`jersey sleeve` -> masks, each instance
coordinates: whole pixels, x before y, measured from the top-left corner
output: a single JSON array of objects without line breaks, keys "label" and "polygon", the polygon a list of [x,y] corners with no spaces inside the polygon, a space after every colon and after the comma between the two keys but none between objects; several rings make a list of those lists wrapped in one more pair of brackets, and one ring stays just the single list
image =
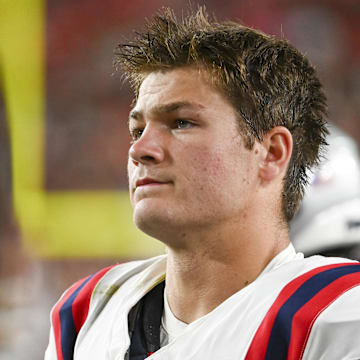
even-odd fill
[{"label": "jersey sleeve", "polygon": [[[345,347],[349,354],[356,353],[359,346],[353,348],[352,341],[346,339],[345,345],[337,347],[337,343],[341,342],[342,337],[337,338],[333,335],[341,332],[346,329],[343,333],[349,335],[356,328],[358,332],[360,315],[359,310],[355,305],[359,298],[357,292],[355,300],[349,295],[360,288],[360,264],[356,262],[349,262],[345,263],[335,263],[317,267],[293,279],[283,288],[265,316],[252,341],[245,359],[250,360],[276,360],[280,359],[297,360],[301,359],[318,360],[360,359],[360,357],[351,358],[344,355],[332,357],[337,354]],[[343,302],[340,313],[337,304]],[[356,319],[354,323],[349,322],[350,317]],[[326,315],[333,312],[336,318]],[[336,352],[328,351],[331,345]],[[323,355],[328,353],[329,357]],[[337,329],[333,333],[332,329]]]},{"label": "jersey sleeve", "polygon": [[321,313],[314,323],[304,353],[303,360],[337,360],[341,359],[354,360],[360,359],[360,291],[360,286],[357,285],[340,296]]},{"label": "jersey sleeve", "polygon": [[87,319],[89,312],[90,304],[94,290],[99,282],[104,276],[114,266],[110,266],[73,284],[61,297],[59,301],[55,305],[52,310],[50,315],[51,325],[49,340],[49,344],[45,354],[45,360],[73,360],[73,354],[77,335]]}]

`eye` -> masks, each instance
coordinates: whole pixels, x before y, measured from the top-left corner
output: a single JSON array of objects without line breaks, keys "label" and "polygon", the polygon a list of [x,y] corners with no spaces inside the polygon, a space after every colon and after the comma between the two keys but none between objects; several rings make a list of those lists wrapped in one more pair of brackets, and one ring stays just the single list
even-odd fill
[{"label": "eye", "polygon": [[139,128],[135,128],[130,130],[130,134],[132,139],[132,143],[133,142],[139,139],[141,136],[144,130],[144,129]]},{"label": "eye", "polygon": [[184,119],[177,119],[176,118],[174,127],[177,129],[185,129],[190,127],[194,124]]}]

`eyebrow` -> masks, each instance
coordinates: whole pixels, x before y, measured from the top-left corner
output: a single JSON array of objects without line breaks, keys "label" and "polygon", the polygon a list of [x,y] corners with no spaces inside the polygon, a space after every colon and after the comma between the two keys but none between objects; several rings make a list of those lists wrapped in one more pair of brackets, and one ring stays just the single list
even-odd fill
[{"label": "eyebrow", "polygon": [[[204,107],[203,106],[203,105],[187,101],[182,101],[178,102],[175,102],[167,104],[161,105],[156,106],[151,109],[151,112],[157,115],[166,113],[167,114],[178,110],[184,108],[194,109],[198,110]],[[129,120],[133,119],[134,120],[139,120],[143,118],[143,112],[138,110],[132,110],[129,115]]]}]

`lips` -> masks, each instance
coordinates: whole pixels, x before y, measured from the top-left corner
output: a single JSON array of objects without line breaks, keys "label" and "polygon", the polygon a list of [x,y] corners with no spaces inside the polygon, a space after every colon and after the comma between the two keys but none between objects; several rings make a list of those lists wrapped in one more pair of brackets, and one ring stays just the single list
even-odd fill
[{"label": "lips", "polygon": [[164,182],[160,181],[150,178],[144,178],[136,181],[136,188],[148,185],[159,185],[168,183],[169,182]]}]

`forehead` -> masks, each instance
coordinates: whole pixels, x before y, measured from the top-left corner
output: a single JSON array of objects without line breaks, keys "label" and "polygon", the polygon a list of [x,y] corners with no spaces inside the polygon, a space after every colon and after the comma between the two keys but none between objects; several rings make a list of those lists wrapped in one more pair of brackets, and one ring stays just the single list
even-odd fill
[{"label": "forehead", "polygon": [[174,88],[178,89],[186,88],[187,90],[195,84],[199,85],[199,86],[208,88],[210,91],[210,77],[206,70],[197,67],[188,66],[167,70],[162,70],[151,72],[145,76],[140,86],[139,91],[139,97],[143,96],[147,94],[149,89],[150,88],[156,91],[158,87],[162,88],[165,86],[167,91],[171,90]]},{"label": "forehead", "polygon": [[195,103],[197,108],[206,109],[212,109],[225,108],[231,106],[227,100],[212,83],[209,74],[203,69],[192,67],[185,67],[172,70],[152,72],[145,77],[139,89],[138,97],[132,113],[145,112],[150,111],[155,108],[164,107],[164,105],[172,103]]}]

